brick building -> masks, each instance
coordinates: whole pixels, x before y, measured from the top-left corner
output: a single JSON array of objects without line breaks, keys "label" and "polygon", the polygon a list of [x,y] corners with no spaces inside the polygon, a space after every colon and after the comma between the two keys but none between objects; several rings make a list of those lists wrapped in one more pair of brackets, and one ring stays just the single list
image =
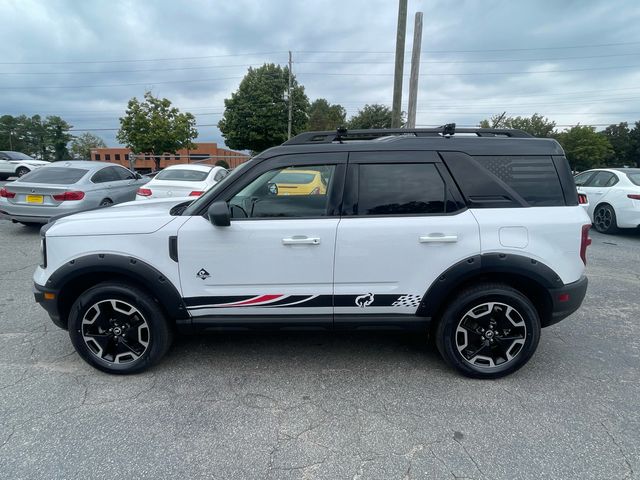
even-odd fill
[{"label": "brick building", "polygon": [[[251,157],[243,153],[218,147],[216,143],[197,143],[195,148],[179,150],[177,155],[169,154],[164,154],[161,159],[160,165],[161,169],[171,165],[189,163],[214,164],[220,160],[224,160],[229,164],[230,168],[234,168]],[[96,148],[91,150],[91,160],[111,162],[130,168],[133,155],[130,149],[126,148]],[[155,164],[153,156],[148,154],[138,154],[135,159],[134,167],[136,171],[145,172],[153,171]]]}]

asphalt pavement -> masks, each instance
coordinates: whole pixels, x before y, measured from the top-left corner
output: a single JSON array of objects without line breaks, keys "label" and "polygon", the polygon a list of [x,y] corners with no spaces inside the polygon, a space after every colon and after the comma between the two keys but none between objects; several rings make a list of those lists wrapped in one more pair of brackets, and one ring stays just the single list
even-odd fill
[{"label": "asphalt pavement", "polygon": [[31,276],[38,260],[38,230],[0,220],[0,479],[156,478],[271,479],[636,479],[640,471],[640,232],[614,236],[594,234],[588,254],[589,292],[581,310],[558,325],[543,330],[538,352],[522,370],[497,382],[465,379],[447,367],[421,335],[356,333],[339,335],[314,333],[224,334],[179,338],[162,363],[146,373],[125,377],[110,376],[88,367],[74,352],[66,332],[55,327],[31,295]]}]

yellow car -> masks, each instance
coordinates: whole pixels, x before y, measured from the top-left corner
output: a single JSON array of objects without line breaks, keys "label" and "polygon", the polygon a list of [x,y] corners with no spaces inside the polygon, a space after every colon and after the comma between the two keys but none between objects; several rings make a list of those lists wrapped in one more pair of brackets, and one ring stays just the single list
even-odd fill
[{"label": "yellow car", "polygon": [[283,170],[274,177],[270,183],[277,185],[277,195],[326,195],[326,185],[322,178],[321,172],[314,170],[292,169],[288,168]]}]

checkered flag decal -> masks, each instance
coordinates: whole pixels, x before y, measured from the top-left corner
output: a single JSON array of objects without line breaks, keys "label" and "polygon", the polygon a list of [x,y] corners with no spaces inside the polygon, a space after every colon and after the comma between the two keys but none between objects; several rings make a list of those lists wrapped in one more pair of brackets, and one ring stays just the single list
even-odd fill
[{"label": "checkered flag decal", "polygon": [[417,308],[419,305],[422,297],[419,295],[402,295],[394,302],[393,302],[392,306],[397,307],[410,307]]}]

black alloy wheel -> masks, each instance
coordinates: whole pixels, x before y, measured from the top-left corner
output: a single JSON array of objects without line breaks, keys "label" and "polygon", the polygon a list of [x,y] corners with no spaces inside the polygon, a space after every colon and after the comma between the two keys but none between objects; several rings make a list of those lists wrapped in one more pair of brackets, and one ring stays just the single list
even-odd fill
[{"label": "black alloy wheel", "polygon": [[594,212],[594,218],[593,223],[597,232],[608,234],[614,233],[617,229],[617,222],[614,208],[607,204],[603,204],[598,206]]}]

